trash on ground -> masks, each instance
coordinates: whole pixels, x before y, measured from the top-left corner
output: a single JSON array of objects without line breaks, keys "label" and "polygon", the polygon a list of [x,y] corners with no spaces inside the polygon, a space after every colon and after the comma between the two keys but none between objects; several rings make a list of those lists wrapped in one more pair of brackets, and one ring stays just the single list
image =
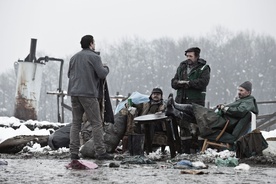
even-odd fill
[{"label": "trash on ground", "polygon": [[215,163],[218,167],[219,166],[234,167],[238,165],[239,163],[238,164],[238,159],[234,157],[229,157],[225,159],[217,158],[215,159]]},{"label": "trash on ground", "polygon": [[151,160],[152,159],[145,158],[147,157],[142,156],[138,155],[140,156],[131,156],[123,159],[121,163],[122,164],[156,164],[156,162]]},{"label": "trash on ground", "polygon": [[188,160],[182,160],[178,162],[177,163],[174,167],[176,169],[182,169],[189,168],[202,169],[206,169],[209,167],[207,166],[202,162],[200,161],[192,162]]},{"label": "trash on ground", "polygon": [[238,170],[243,170],[247,171],[251,168],[250,167],[248,164],[242,163],[240,164],[233,169]]},{"label": "trash on ground", "polygon": [[110,163],[109,164],[110,169],[111,168],[120,167],[120,164],[118,163],[112,162]]},{"label": "trash on ground", "polygon": [[4,160],[0,160],[0,165],[8,165],[8,162]]},{"label": "trash on ground", "polygon": [[182,174],[189,174],[198,175],[207,174],[210,172],[206,172],[199,170],[183,170],[179,172]]},{"label": "trash on ground", "polygon": [[90,161],[84,160],[72,160],[71,163],[70,163],[67,165],[64,166],[68,169],[76,169],[81,170],[90,169],[94,169],[98,168],[98,165]]}]

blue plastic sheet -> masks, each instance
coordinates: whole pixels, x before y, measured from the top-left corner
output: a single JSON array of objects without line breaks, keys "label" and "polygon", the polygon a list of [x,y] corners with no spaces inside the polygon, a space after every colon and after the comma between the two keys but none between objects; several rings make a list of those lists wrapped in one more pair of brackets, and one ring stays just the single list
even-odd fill
[{"label": "blue plastic sheet", "polygon": [[192,162],[188,160],[182,160],[178,162],[177,165],[180,165],[192,167]]},{"label": "blue plastic sheet", "polygon": [[136,91],[137,92],[134,92],[128,97],[129,98],[119,103],[116,108],[114,114],[117,114],[121,109],[125,107],[125,105],[128,101],[128,99],[132,99],[132,103],[136,104],[145,103],[149,101],[149,95],[145,95],[140,93]]}]

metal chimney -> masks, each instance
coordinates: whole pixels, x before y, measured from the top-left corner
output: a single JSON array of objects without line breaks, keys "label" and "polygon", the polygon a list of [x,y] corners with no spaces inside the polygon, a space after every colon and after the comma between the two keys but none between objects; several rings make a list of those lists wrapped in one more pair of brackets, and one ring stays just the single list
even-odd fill
[{"label": "metal chimney", "polygon": [[30,53],[29,54],[24,61],[20,60],[18,60],[18,65],[16,91],[15,97],[16,97],[14,116],[19,119],[25,120],[25,121],[30,119],[35,120],[37,120],[38,107],[41,87],[42,79],[42,70],[43,64],[36,62],[36,56],[35,58],[37,40],[35,39],[31,39]]}]

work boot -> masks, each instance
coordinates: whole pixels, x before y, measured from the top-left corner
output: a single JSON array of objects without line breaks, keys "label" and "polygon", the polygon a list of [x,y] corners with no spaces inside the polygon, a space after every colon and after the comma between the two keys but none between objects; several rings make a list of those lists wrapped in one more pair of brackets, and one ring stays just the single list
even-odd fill
[{"label": "work boot", "polygon": [[190,150],[192,142],[191,139],[186,139],[188,140],[181,140],[181,149],[182,153],[190,154],[192,152]]},{"label": "work boot", "polygon": [[170,93],[168,98],[168,102],[166,102],[170,104],[176,109],[182,111],[191,111],[191,112],[193,111],[192,106],[191,104],[180,104],[175,102],[173,96],[173,95],[174,94]]},{"label": "work boot", "polygon": [[111,155],[107,153],[103,153],[103,154],[97,156],[96,158],[99,160],[113,160],[114,156]]},{"label": "work boot", "polygon": [[79,154],[71,154],[71,160],[79,160],[81,158],[77,155]]},{"label": "work boot", "polygon": [[181,111],[189,112],[193,112],[193,109],[191,104],[180,104],[175,102],[173,103],[175,108],[176,109],[177,109]]},{"label": "work boot", "polygon": [[168,116],[176,117],[177,118],[182,119],[182,112],[174,108],[173,103],[174,99],[173,101],[173,97],[169,97],[168,102],[167,100],[167,105],[165,115]]}]

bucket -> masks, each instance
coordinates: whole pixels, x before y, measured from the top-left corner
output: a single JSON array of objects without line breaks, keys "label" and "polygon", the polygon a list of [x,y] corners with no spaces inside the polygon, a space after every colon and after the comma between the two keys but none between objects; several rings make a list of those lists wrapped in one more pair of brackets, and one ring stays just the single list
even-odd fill
[{"label": "bucket", "polygon": [[143,134],[134,134],[132,135],[128,135],[128,149],[131,156],[138,155],[144,156],[144,149],[145,135]]}]

